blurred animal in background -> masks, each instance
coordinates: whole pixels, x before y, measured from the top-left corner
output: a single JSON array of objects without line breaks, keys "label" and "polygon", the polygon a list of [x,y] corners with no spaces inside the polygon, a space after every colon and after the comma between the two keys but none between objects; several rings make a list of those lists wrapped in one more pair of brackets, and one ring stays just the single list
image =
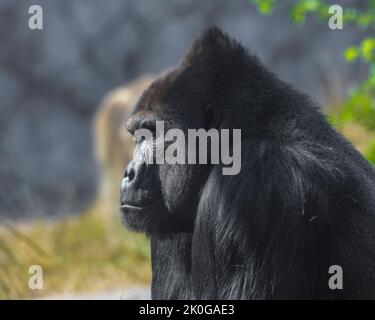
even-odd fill
[{"label": "blurred animal in background", "polygon": [[132,138],[125,128],[125,123],[138,99],[141,94],[151,83],[155,78],[150,75],[144,75],[127,85],[122,86],[111,91],[107,95],[103,100],[98,110],[94,124],[94,134],[97,156],[101,173],[101,179],[99,193],[99,201],[104,203],[107,207],[117,210],[119,199],[118,191],[123,169],[132,158],[133,144]]}]

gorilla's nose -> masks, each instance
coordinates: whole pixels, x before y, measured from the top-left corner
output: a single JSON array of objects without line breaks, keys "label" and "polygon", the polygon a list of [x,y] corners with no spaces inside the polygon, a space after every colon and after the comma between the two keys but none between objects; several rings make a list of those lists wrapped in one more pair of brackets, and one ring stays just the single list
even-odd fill
[{"label": "gorilla's nose", "polygon": [[137,161],[132,160],[128,165],[124,174],[121,184],[121,206],[127,203],[130,204],[139,203],[145,201],[156,189],[155,185],[157,182],[155,178],[155,166],[147,165],[143,162]]},{"label": "gorilla's nose", "polygon": [[139,177],[140,166],[137,165],[135,161],[131,161],[128,166],[124,174],[121,185],[121,190],[124,191],[125,191],[125,189],[129,188],[136,184],[137,178],[138,175]]},{"label": "gorilla's nose", "polygon": [[132,167],[126,170],[124,175],[124,179],[127,179],[128,183],[132,182],[134,180],[135,176],[135,169]]}]

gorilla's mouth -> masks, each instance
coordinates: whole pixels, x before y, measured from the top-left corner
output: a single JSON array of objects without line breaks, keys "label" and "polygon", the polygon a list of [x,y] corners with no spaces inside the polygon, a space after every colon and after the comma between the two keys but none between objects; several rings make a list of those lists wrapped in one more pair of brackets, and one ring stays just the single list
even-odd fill
[{"label": "gorilla's mouth", "polygon": [[123,212],[129,210],[138,211],[142,211],[143,207],[135,206],[134,206],[130,204],[125,204],[120,207],[120,208]]},{"label": "gorilla's mouth", "polygon": [[144,208],[140,206],[136,206],[128,204],[125,204],[120,207],[123,210],[129,209],[132,210],[141,210]]},{"label": "gorilla's mouth", "polygon": [[141,211],[150,207],[151,207],[154,202],[155,202],[154,199],[152,199],[148,201],[136,202],[138,203],[129,202],[125,202],[121,205],[120,209],[125,213],[125,211],[129,211],[130,210],[135,212],[137,211],[141,212]]},{"label": "gorilla's mouth", "polygon": [[158,221],[155,221],[155,212],[160,212],[162,207],[160,202],[153,198],[146,203],[145,201],[139,202],[127,201],[123,202],[121,206],[122,218],[123,223],[129,227],[133,231],[149,233],[151,227],[158,223]]}]

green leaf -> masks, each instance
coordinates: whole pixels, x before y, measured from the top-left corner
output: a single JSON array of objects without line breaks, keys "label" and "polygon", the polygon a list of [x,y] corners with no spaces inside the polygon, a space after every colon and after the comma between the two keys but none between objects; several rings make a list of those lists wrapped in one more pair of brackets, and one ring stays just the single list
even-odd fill
[{"label": "green leaf", "polygon": [[259,11],[263,14],[266,15],[268,15],[273,12],[272,11],[277,0],[248,0],[257,6]]},{"label": "green leaf", "polygon": [[272,8],[273,8],[271,3],[269,2],[264,1],[260,3],[259,8],[259,9],[262,14],[266,14],[266,15],[271,13],[272,12]]},{"label": "green leaf", "polygon": [[361,47],[361,52],[364,59],[369,62],[373,61],[375,57],[375,38],[368,38],[363,41]]},{"label": "green leaf", "polygon": [[319,9],[321,2],[318,0],[306,0],[302,2],[304,6],[306,11],[317,11]]},{"label": "green leaf", "polygon": [[370,70],[370,75],[368,81],[369,86],[374,89],[375,87],[375,63],[373,63],[372,65],[371,63]]},{"label": "green leaf", "polygon": [[366,149],[365,155],[368,160],[374,164],[375,164],[375,139],[370,145],[367,150]]},{"label": "green leaf", "polygon": [[358,57],[359,53],[356,47],[350,47],[345,50],[344,55],[345,59],[349,62],[351,62],[355,61]]}]

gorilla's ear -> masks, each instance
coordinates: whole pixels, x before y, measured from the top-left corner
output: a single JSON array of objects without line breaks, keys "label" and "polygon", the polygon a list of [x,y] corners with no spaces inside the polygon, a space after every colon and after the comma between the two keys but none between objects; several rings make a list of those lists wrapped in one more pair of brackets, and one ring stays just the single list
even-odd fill
[{"label": "gorilla's ear", "polygon": [[206,57],[211,54],[217,54],[221,52],[229,52],[232,50],[243,49],[241,45],[235,40],[231,38],[217,27],[215,26],[207,29],[203,34],[193,45],[185,57],[182,62],[185,65],[190,65],[194,63],[200,57]]},{"label": "gorilla's ear", "polygon": [[205,121],[205,125],[206,129],[214,128],[218,128],[221,121],[221,116],[219,108],[212,104],[207,104],[204,108],[204,112],[205,116],[204,117]]}]

